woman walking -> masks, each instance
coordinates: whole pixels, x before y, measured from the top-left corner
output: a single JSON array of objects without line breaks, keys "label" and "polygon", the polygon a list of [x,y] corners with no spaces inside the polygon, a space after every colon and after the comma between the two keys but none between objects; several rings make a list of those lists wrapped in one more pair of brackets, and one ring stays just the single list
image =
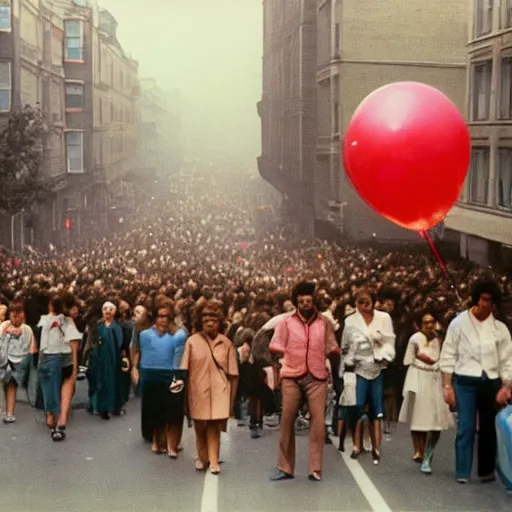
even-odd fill
[{"label": "woman walking", "polygon": [[216,475],[220,473],[219,457],[221,432],[227,430],[227,421],[233,410],[235,403],[238,379],[238,366],[235,347],[227,337],[219,333],[223,320],[222,311],[217,302],[209,301],[198,306],[196,310],[196,333],[187,340],[181,366],[182,370],[188,370],[188,397],[189,417],[194,420],[197,454],[195,468],[200,471],[209,468],[211,473]]},{"label": "woman walking", "polygon": [[441,342],[436,333],[436,319],[430,312],[423,312],[416,315],[415,324],[419,330],[410,338],[404,359],[404,364],[408,369],[403,391],[403,402],[400,412],[399,421],[410,425],[411,434],[415,451],[413,460],[421,464],[420,471],[425,474],[432,474],[431,464],[434,450],[440,437],[441,432],[453,426],[453,419],[448,406],[443,401],[442,378],[439,366],[439,361],[441,349]]},{"label": "woman walking", "polygon": [[[171,302],[156,306],[154,314],[155,320],[154,327],[140,332],[140,373],[142,395],[141,418],[142,431],[146,437],[152,437],[152,450],[154,454],[167,453],[170,458],[174,459],[178,458],[178,447],[181,439],[184,416],[184,405],[185,395],[183,389],[174,394],[169,388],[174,379],[184,380],[179,370],[187,336],[187,332],[183,329],[178,329],[174,321],[174,308]],[[166,446],[162,447],[161,442],[162,438],[166,438]],[[138,361],[139,353],[136,352]]]}]

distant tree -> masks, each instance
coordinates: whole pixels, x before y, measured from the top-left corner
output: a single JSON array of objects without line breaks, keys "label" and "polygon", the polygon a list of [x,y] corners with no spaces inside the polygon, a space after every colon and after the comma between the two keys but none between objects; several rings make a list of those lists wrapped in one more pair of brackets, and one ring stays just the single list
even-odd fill
[{"label": "distant tree", "polygon": [[12,215],[31,208],[35,202],[44,200],[52,194],[52,185],[50,180],[44,176],[43,168],[45,140],[49,132],[49,125],[40,109],[27,105],[22,110],[11,113],[6,124],[0,132],[0,209],[5,211]]}]

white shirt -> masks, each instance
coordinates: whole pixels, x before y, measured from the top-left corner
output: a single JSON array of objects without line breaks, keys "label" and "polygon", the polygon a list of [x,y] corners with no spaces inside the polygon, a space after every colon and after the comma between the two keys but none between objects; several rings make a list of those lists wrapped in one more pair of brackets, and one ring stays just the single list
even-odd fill
[{"label": "white shirt", "polygon": [[458,316],[450,323],[441,352],[440,366],[443,373],[474,377],[480,377],[485,373],[490,380],[500,378],[504,381],[512,381],[512,340],[510,332],[505,324],[497,320],[492,314],[482,322],[476,319],[470,311],[465,311]]},{"label": "white shirt", "polygon": [[339,366],[355,366],[355,373],[368,380],[372,380],[378,377],[388,362],[393,362],[395,355],[395,342],[396,338],[391,317],[388,313],[375,310],[372,322],[367,325],[361,314],[357,312],[346,318],[342,338],[342,349],[344,356],[344,364]]},{"label": "white shirt", "polygon": [[50,354],[68,354],[72,352],[70,342],[75,341],[80,341],[82,336],[76,327],[74,321],[70,318],[63,315],[54,315],[51,314],[42,316],[37,327],[42,327],[40,349],[41,353]]}]

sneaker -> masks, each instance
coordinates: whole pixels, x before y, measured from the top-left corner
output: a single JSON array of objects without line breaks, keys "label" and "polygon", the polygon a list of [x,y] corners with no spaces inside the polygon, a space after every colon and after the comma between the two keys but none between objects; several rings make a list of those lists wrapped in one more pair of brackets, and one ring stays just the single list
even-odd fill
[{"label": "sneaker", "polygon": [[496,479],[496,477],[494,473],[493,473],[479,477],[481,483],[490,483],[495,481]]},{"label": "sneaker", "polygon": [[430,461],[427,460],[423,462],[420,467],[420,471],[424,474],[428,475],[432,474],[432,470],[431,466]]},{"label": "sneaker", "polygon": [[469,481],[469,479],[467,478],[457,478],[457,482],[461,484],[467,484]]},{"label": "sneaker", "polygon": [[278,427],[280,422],[279,420],[279,416],[276,414],[272,414],[272,415],[264,417],[264,422],[267,427],[272,428]]},{"label": "sneaker", "polygon": [[16,417],[13,415],[6,415],[3,419],[3,423],[6,424],[11,424],[16,422]]},{"label": "sneaker", "polygon": [[261,437],[260,430],[257,428],[251,428],[250,431],[250,435],[252,439],[256,439]]}]

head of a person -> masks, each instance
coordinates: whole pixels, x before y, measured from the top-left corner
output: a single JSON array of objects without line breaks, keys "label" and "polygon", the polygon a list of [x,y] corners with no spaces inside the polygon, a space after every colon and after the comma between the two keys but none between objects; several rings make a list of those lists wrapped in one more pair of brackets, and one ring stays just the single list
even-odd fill
[{"label": "head of a person", "polygon": [[102,309],[102,315],[104,322],[108,323],[112,323],[114,320],[116,313],[117,309],[116,305],[112,302],[108,301],[103,304]]},{"label": "head of a person", "polygon": [[49,313],[55,315],[60,315],[64,313],[65,307],[64,301],[60,295],[52,295],[49,300],[48,305]]},{"label": "head of a person", "polygon": [[437,335],[436,327],[437,325],[437,320],[435,316],[432,312],[425,310],[418,312],[415,316],[415,324],[416,328],[426,336],[428,340],[434,339]]},{"label": "head of a person", "polygon": [[373,311],[375,302],[375,298],[372,292],[368,289],[362,288],[355,293],[355,300],[357,311],[362,314],[371,314]]},{"label": "head of a person", "polygon": [[0,304],[0,322],[2,322],[6,319],[7,311],[8,307],[4,304]]},{"label": "head of a person", "polygon": [[211,337],[215,337],[221,330],[224,318],[222,309],[218,302],[214,301],[205,301],[198,306],[196,310],[196,332],[203,332]]},{"label": "head of a person", "polygon": [[174,317],[174,308],[171,302],[163,302],[158,304],[155,308],[155,325],[157,329],[163,332],[168,331],[170,323]]},{"label": "head of a person", "polygon": [[471,293],[471,304],[477,311],[480,315],[490,315],[495,309],[500,307],[502,299],[502,293],[498,284],[494,279],[480,279],[474,283]]},{"label": "head of a person", "polygon": [[381,310],[391,315],[393,314],[396,308],[396,304],[394,299],[392,298],[384,298],[381,303]]},{"label": "head of a person", "polygon": [[299,313],[306,319],[311,318],[315,312],[315,305],[314,300],[316,285],[315,283],[308,281],[301,281],[293,287],[291,300],[294,307],[298,309]]},{"label": "head of a person", "polygon": [[125,300],[121,300],[119,303],[119,310],[120,314],[123,318],[128,319],[131,315],[131,307],[129,303]]},{"label": "head of a person", "polygon": [[292,301],[288,299],[284,301],[283,306],[283,311],[286,312],[291,312],[295,310],[295,307]]},{"label": "head of a person", "polygon": [[134,309],[134,319],[136,323],[141,323],[139,322],[143,321],[147,314],[147,310],[146,309],[143,305],[139,304]]},{"label": "head of a person", "polygon": [[14,302],[9,305],[9,318],[12,325],[17,328],[23,324],[25,320],[25,308],[23,302]]}]

